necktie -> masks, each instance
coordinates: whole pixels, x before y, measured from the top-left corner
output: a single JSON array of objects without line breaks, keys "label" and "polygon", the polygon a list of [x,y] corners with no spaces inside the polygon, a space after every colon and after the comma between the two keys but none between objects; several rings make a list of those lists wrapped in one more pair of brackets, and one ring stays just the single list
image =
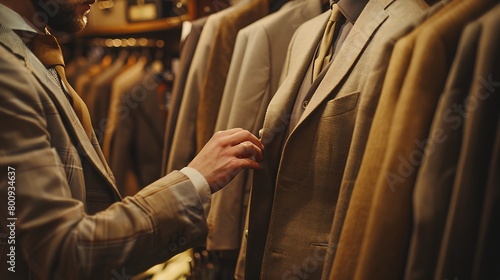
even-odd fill
[{"label": "necktie", "polygon": [[90,141],[91,140],[93,131],[90,115],[87,107],[81,98],[71,86],[67,80],[64,68],[65,65],[61,49],[55,37],[51,35],[38,34],[38,35],[34,37],[30,43],[30,48],[38,59],[48,68],[54,67],[69,96],[70,101]]},{"label": "necktie", "polygon": [[332,5],[330,17],[328,21],[320,44],[318,55],[314,62],[313,69],[313,82],[317,78],[320,73],[329,62],[332,54],[332,43],[337,22],[341,19],[342,15],[337,5],[337,4]]}]

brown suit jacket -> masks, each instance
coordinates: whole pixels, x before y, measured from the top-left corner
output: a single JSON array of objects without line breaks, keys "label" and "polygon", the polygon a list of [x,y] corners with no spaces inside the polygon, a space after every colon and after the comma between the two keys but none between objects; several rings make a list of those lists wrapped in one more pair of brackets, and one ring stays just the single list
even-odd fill
[{"label": "brown suit jacket", "polygon": [[[410,238],[412,213],[411,200],[416,177],[423,155],[423,146],[427,138],[439,95],[443,90],[450,65],[456,50],[460,33],[467,22],[475,18],[489,7],[493,1],[482,1],[466,0],[459,2],[451,9],[441,14],[436,20],[423,25],[396,44],[394,53],[399,54],[407,52],[411,55],[401,56],[409,62],[408,71],[401,83],[400,90],[393,90],[391,94],[380,97],[394,100],[394,114],[385,119],[384,126],[391,125],[387,140],[384,159],[376,158],[374,164],[381,165],[380,173],[371,174],[364,183],[375,186],[374,195],[367,222],[365,235],[354,279],[402,279]],[[390,112],[391,108],[379,106],[376,111]],[[381,133],[373,125],[371,133]]]},{"label": "brown suit jacket", "polygon": [[250,205],[246,276],[247,279],[279,279],[296,276],[317,279],[321,277],[324,259],[327,249],[329,234],[356,116],[359,96],[367,76],[369,67],[376,59],[379,49],[397,26],[411,14],[419,12],[427,6],[423,1],[369,1],[350,32],[318,87],[299,121],[288,137],[284,140],[293,105],[302,80],[322,35],[329,13],[325,13],[303,24],[294,35],[289,47],[287,76],[269,105],[262,133],[262,140],[265,145],[263,168],[255,172]]},{"label": "brown suit jacket", "polygon": [[[3,222],[0,228],[2,239],[0,243],[0,279],[109,279],[117,274],[133,275],[182,251],[204,240],[206,231],[205,213],[200,198],[191,182],[181,172],[175,172],[153,183],[134,196],[121,200],[111,172],[105,161],[95,137],[90,142],[68,100],[49,72],[13,31],[0,24],[0,128],[0,169],[5,170],[0,177],[0,200],[7,201],[8,195],[15,196],[15,210],[8,211],[7,207],[1,207],[1,216],[15,218],[15,244],[9,244],[5,237],[11,235],[12,230]],[[15,273],[8,271],[7,255],[11,250],[11,246],[15,246]],[[9,167],[15,169],[15,179],[9,179],[7,171]],[[173,187],[183,197],[175,197]]]},{"label": "brown suit jacket", "polygon": [[[477,52],[477,57],[472,78],[473,83],[464,106],[464,131],[449,210],[434,279],[456,278],[461,279],[471,279],[472,270],[483,208],[488,179],[492,175],[489,168],[491,163],[497,127],[500,120],[500,96],[497,92],[500,88],[499,77],[499,58],[498,49],[500,45],[499,29],[500,31],[499,11],[498,7],[493,11],[488,13],[479,19],[475,24],[480,26],[479,32],[480,36]],[[465,63],[459,67],[469,67],[469,64]],[[463,40],[474,40],[472,36]],[[495,246],[493,242],[485,246]],[[487,277],[477,279],[496,279]],[[500,170],[491,171],[497,174]],[[499,240],[497,235],[496,242]],[[498,219],[495,223],[499,223]]]},{"label": "brown suit jacket", "polygon": [[268,14],[269,5],[268,0],[247,0],[249,1],[237,6],[233,12],[224,14],[219,25],[216,28],[212,42],[211,50],[209,54],[206,74],[202,86],[197,111],[196,129],[197,151],[200,151],[214,133],[218,113],[234,47],[239,30]]},{"label": "brown suit jacket", "polygon": [[[500,185],[500,159],[500,120],[497,125],[494,147],[493,146],[492,156],[489,168],[488,181],[485,193],[481,218],[477,247],[475,253],[473,270],[471,279],[500,279],[500,268],[498,264],[500,261],[500,225],[498,222],[500,219],[500,188],[497,187]],[[498,7],[494,12],[498,14]],[[496,75],[498,78],[498,69]]]},{"label": "brown suit jacket", "polygon": [[416,179],[413,196],[413,224],[411,240],[405,275],[405,279],[432,279],[434,274],[445,224],[459,156],[462,139],[463,117],[457,112],[453,110],[455,104],[464,104],[468,94],[472,81],[477,48],[480,33],[479,26],[474,25],[466,28],[462,35],[455,58],[446,83],[446,88],[440,99],[433,121],[421,166]]}]

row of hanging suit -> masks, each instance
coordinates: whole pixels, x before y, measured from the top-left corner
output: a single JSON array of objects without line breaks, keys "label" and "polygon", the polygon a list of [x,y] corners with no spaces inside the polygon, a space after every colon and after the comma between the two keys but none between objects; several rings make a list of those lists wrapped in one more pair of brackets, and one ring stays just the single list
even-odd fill
[{"label": "row of hanging suit", "polygon": [[163,138],[166,116],[165,106],[171,91],[171,74],[164,69],[163,62],[151,58],[150,50],[144,48],[140,50],[117,49],[113,50],[97,46],[92,46],[86,55],[78,55],[67,65],[67,75],[69,81],[88,106],[96,136],[115,177],[117,185],[122,195],[133,195],[143,187],[158,179],[161,173],[161,152],[163,148]]},{"label": "row of hanging suit", "polygon": [[224,189],[213,196],[208,222],[207,249],[229,258],[239,251],[235,278],[242,279],[500,279],[499,178],[500,173],[499,70],[500,9],[496,1],[453,0],[433,3],[416,0],[340,0],[337,4],[343,15],[336,29],[331,48],[332,57],[326,68],[313,80],[313,65],[330,14],[318,0],[294,0],[272,12],[274,2],[262,0],[244,0],[220,12],[194,22],[181,54],[181,70],[176,77],[165,133],[164,172],[185,167],[215,131],[237,127],[247,129],[259,136],[265,145],[263,168],[254,172],[242,172]]}]

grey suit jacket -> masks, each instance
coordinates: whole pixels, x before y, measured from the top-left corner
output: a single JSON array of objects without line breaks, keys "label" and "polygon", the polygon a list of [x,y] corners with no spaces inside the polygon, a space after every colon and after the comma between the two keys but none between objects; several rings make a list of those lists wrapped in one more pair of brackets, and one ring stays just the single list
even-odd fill
[{"label": "grey suit jacket", "polygon": [[[297,27],[304,22],[322,13],[319,1],[313,0],[300,0],[287,3],[278,11],[256,22],[241,30],[238,34],[220,107],[215,131],[239,127],[246,129],[257,135],[262,125],[266,109],[272,97],[278,88],[281,72],[284,62],[288,45]],[[213,196],[212,207],[208,218],[209,232],[207,240],[207,248],[213,250],[221,250],[238,249],[240,246],[249,193],[252,177],[252,171],[246,171],[239,174],[230,182],[226,188]]]},{"label": "grey suit jacket", "polygon": [[318,87],[295,128],[291,129],[290,135],[284,139],[296,95],[324,29],[329,13],[325,13],[303,24],[297,31],[289,46],[288,63],[284,71],[288,74],[269,105],[263,125],[262,140],[265,145],[263,168],[255,172],[249,215],[246,279],[278,279],[296,277],[298,267],[314,280],[321,277],[332,222],[357,112],[358,100],[367,77],[369,68],[375,61],[380,48],[396,27],[406,20],[409,15],[422,11],[427,5],[420,1],[383,1],[369,1],[350,32]]},{"label": "grey suit jacket", "polygon": [[[15,244],[8,244],[4,238],[12,233],[5,222],[0,227],[1,279],[109,279],[118,274],[133,275],[190,247],[204,241],[206,230],[205,214],[201,200],[190,180],[180,172],[174,172],[150,185],[137,194],[122,201],[115,184],[112,174],[103,157],[94,135],[90,142],[68,100],[49,72],[12,30],[0,25],[0,168],[5,171],[0,178],[0,199],[7,202],[8,196],[15,196],[15,210],[8,211],[7,207],[1,207],[1,216],[15,218]],[[7,254],[10,250],[15,246],[15,273],[8,271]],[[16,174],[8,176],[7,169]]]}]

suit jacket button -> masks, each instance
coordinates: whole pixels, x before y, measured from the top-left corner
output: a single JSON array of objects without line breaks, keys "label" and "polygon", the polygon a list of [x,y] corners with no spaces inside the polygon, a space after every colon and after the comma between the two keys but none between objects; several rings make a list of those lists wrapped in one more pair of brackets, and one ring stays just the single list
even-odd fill
[{"label": "suit jacket button", "polygon": [[172,252],[176,251],[177,249],[177,245],[172,243],[169,245],[169,251]]},{"label": "suit jacket button", "polygon": [[187,244],[187,242],[186,238],[182,237],[180,239],[179,237],[178,244],[181,246],[183,246]]},{"label": "suit jacket button", "polygon": [[308,100],[305,100],[302,105],[303,108],[305,109],[307,106],[309,102]]}]

